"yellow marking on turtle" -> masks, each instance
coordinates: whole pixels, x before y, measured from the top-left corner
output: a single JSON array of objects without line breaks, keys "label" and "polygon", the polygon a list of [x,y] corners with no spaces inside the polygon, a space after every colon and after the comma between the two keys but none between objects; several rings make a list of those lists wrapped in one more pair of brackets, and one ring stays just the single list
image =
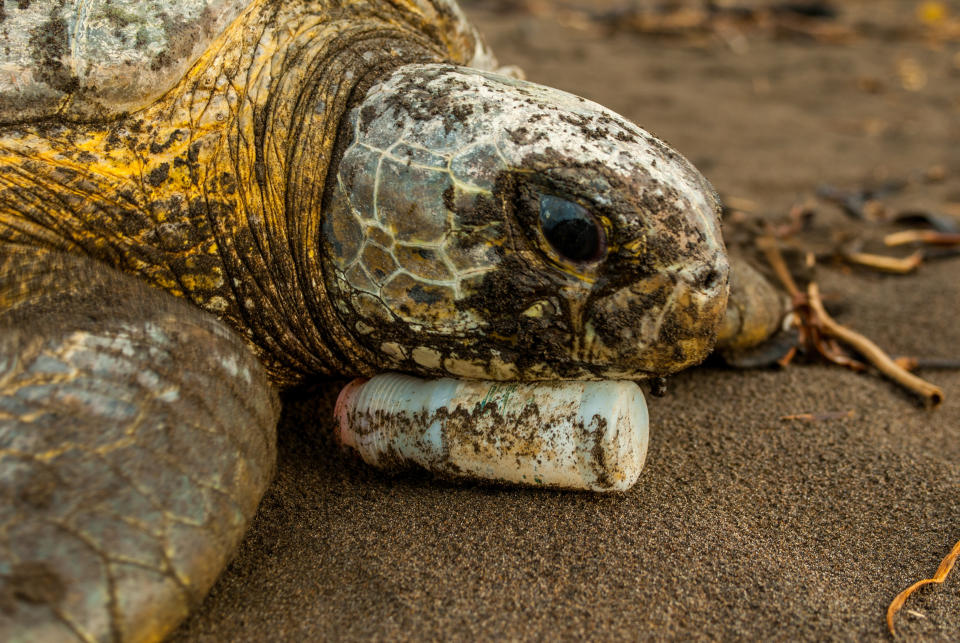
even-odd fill
[{"label": "yellow marking on turtle", "polygon": [[[407,64],[414,57],[467,64],[479,50],[472,31],[457,28],[459,18],[415,0],[396,0],[387,5],[376,0],[347,0],[341,3],[276,3],[271,0],[254,0],[218,35],[175,87],[146,107],[108,123],[76,124],[55,128],[39,123],[8,127],[0,140],[0,242],[89,254],[219,315],[249,338],[276,380],[291,381],[304,375],[280,364],[302,362],[308,371],[324,371],[324,360],[337,364],[317,329],[288,327],[282,320],[307,319],[305,296],[294,284],[275,284],[279,274],[290,275],[293,258],[284,255],[293,245],[320,238],[320,208],[302,212],[298,230],[287,230],[286,195],[320,193],[348,96],[361,76],[353,49],[369,37],[383,41],[362,58],[371,67]],[[188,247],[163,247],[156,236],[160,225],[178,225],[190,230]],[[303,59],[324,55],[324,65],[289,71],[278,64],[292,48],[300,47]],[[294,114],[301,93],[312,82],[320,109],[306,114]],[[305,184],[289,185],[291,156],[287,150],[309,145],[295,178]],[[270,316],[279,328],[248,328],[251,310]],[[267,141],[262,149],[255,149],[260,124],[254,122],[254,110],[267,115]],[[301,249],[312,270],[319,270],[318,252],[312,247]],[[229,193],[216,183],[227,174],[236,187]],[[322,300],[323,280],[307,274],[306,284],[318,283]],[[237,273],[249,265],[274,272]],[[220,269],[226,257],[236,264],[228,273]],[[262,110],[269,96],[275,109]],[[349,352],[365,351],[360,346],[348,346]],[[323,303],[331,310],[337,302]]]}]

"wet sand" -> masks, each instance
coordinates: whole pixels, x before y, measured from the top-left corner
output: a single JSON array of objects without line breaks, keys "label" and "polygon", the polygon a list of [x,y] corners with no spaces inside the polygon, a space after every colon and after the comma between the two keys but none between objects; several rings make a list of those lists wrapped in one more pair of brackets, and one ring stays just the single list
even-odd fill
[{"label": "wet sand", "polygon": [[[708,365],[671,378],[666,398],[650,398],[651,444],[645,469],[632,492],[611,496],[436,483],[426,475],[383,476],[332,445],[332,404],[340,382],[287,394],[277,476],[237,557],[196,612],[175,634],[172,640],[485,639],[885,639],[887,603],[910,582],[930,576],[960,536],[960,372],[925,372],[946,392],[946,403],[931,412],[881,377],[820,365],[796,365],[783,370],[731,371]],[[479,3],[467,7],[502,61],[524,67],[530,79],[571,91],[605,104],[671,142],[700,167],[725,197],[755,202],[761,212],[780,217],[823,182],[854,188],[870,178],[910,177],[938,164],[946,171],[942,181],[914,183],[887,201],[891,207],[928,209],[960,215],[960,43],[932,47],[916,40],[889,42],[871,36],[843,46],[757,36],[732,46],[647,38],[564,26],[556,17],[503,14]],[[893,354],[960,358],[960,259],[932,261],[910,276],[888,276],[828,263],[817,277],[838,320],[868,335]],[[960,569],[943,585],[924,588],[909,600],[897,622],[909,640],[945,640],[960,635]],[[913,2],[843,3],[877,23],[913,21]],[[791,413],[853,411],[853,417],[815,422],[781,420]],[[843,214],[821,202],[816,225],[845,225]],[[922,88],[906,79],[911,65],[924,71]]]}]

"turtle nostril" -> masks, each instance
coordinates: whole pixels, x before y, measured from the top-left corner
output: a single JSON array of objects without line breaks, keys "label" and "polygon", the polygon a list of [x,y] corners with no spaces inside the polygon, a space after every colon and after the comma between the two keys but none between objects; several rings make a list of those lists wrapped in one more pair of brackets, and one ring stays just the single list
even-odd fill
[{"label": "turtle nostril", "polygon": [[720,284],[722,277],[721,271],[715,268],[707,268],[698,272],[695,280],[692,285],[697,288],[703,290],[711,290],[715,288]]}]

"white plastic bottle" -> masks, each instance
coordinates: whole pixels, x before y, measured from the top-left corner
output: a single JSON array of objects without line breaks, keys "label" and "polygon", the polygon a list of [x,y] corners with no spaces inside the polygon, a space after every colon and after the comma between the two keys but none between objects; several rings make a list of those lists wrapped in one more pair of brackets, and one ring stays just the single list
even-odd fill
[{"label": "white plastic bottle", "polygon": [[385,469],[403,469],[415,464],[445,477],[484,479],[509,483],[599,491],[620,491],[628,489],[636,482],[645,460],[648,442],[648,413],[642,392],[635,383],[624,381],[579,381],[511,383],[449,379],[426,380],[400,374],[387,374],[349,383],[340,394],[335,407],[340,443],[355,449],[367,463]]}]

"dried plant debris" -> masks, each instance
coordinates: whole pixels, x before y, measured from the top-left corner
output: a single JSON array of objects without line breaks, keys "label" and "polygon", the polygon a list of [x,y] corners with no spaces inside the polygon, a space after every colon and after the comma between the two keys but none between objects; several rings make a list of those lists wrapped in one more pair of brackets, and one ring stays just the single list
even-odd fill
[{"label": "dried plant debris", "polygon": [[785,421],[820,422],[841,420],[854,417],[855,413],[853,409],[843,411],[807,412],[792,414],[781,416],[780,420]]},{"label": "dried plant debris", "polygon": [[960,15],[951,11],[946,2],[940,1],[928,1],[919,3],[916,12],[916,18],[920,25],[919,32],[927,40],[935,43],[948,41],[955,42],[960,40]]},{"label": "dried plant debris", "polygon": [[889,234],[884,237],[884,244],[889,247],[918,243],[942,246],[953,246],[960,245],[960,233],[954,232],[941,232],[936,230],[916,229],[911,229]]},{"label": "dried plant debris", "polygon": [[960,233],[960,225],[955,218],[944,214],[939,214],[921,210],[904,210],[894,215],[891,220],[895,224],[914,227],[926,227],[938,232],[947,233]]},{"label": "dried plant debris", "polygon": [[[860,186],[842,188],[827,184],[819,185],[814,193],[793,206],[786,219],[763,214],[761,206],[752,200],[738,196],[725,198],[724,227],[725,237],[730,245],[751,245],[758,236],[770,236],[781,241],[781,250],[791,246],[813,253],[818,261],[846,264],[889,274],[912,274],[927,261],[960,256],[960,220],[957,216],[915,208],[897,209],[884,199],[902,193],[906,188],[927,185],[935,175],[937,181],[948,173],[941,165],[926,170],[915,172],[904,178],[866,181]],[[814,225],[824,203],[835,206],[849,218],[849,224],[834,220],[828,225]],[[890,255],[888,248],[906,247],[909,252]],[[905,230],[895,230],[900,226],[910,226]]]},{"label": "dried plant debris", "polygon": [[886,210],[879,201],[884,197],[897,193],[904,189],[907,184],[906,180],[887,180],[877,186],[865,186],[852,189],[843,189],[827,184],[819,186],[815,192],[820,199],[837,204],[846,215],[858,220],[876,220],[884,218]]},{"label": "dried plant debris", "polygon": [[895,597],[887,609],[886,618],[887,625],[892,635],[896,635],[895,624],[895,617],[897,613],[904,605],[909,596],[922,586],[929,584],[942,584],[960,556],[960,542],[957,542],[951,551],[941,562],[933,577],[918,581],[910,586]]},{"label": "dried plant debris", "polygon": [[852,264],[891,274],[907,274],[915,271],[923,263],[924,255],[923,251],[917,251],[906,257],[895,257],[863,252],[843,252],[841,256],[846,261]]},{"label": "dried plant debris", "polygon": [[883,350],[866,337],[836,322],[826,313],[819,296],[819,292],[816,283],[808,285],[807,302],[813,314],[812,321],[818,324],[820,331],[839,340],[856,351],[887,377],[918,396],[927,404],[931,406],[939,405],[945,396],[940,388],[910,373],[896,364]]},{"label": "dried plant debris", "polygon": [[662,3],[649,7],[633,5],[595,14],[594,18],[613,30],[672,37],[716,33],[720,34],[762,32],[778,38],[800,38],[839,42],[847,41],[854,36],[852,30],[836,22],[839,12],[833,3],[821,1],[803,2],[780,2],[758,7],[714,2],[710,0],[693,5],[689,3]]},{"label": "dried plant debris", "polygon": [[[817,264],[827,263],[843,269],[851,265],[887,274],[901,275],[916,272],[927,259],[960,255],[960,225],[955,218],[914,208],[894,213],[880,198],[929,183],[933,175],[938,181],[947,171],[938,165],[935,169],[911,173],[907,178],[867,182],[865,187],[843,188],[822,186],[793,206],[785,218],[764,214],[762,205],[747,197],[725,198],[724,235],[729,247],[747,258],[790,296],[789,312],[783,319],[780,331],[760,344],[735,351],[720,351],[723,362],[735,368],[785,367],[798,358],[821,359],[859,372],[873,367],[932,407],[943,401],[943,390],[909,372],[926,368],[960,368],[960,361],[953,359],[903,358],[894,360],[869,339],[834,320],[824,306],[816,273]],[[819,218],[824,202],[839,206],[848,216]],[[884,253],[884,248],[913,245],[910,255],[894,256]],[[893,225],[926,226],[927,228],[888,232]],[[867,213],[869,203],[875,204],[874,213]],[[844,302],[830,301],[834,310]]]},{"label": "dried plant debris", "polygon": [[[757,247],[763,254],[772,272],[791,298],[793,312],[789,318],[797,334],[796,350],[792,350],[776,362],[782,366],[788,365],[799,352],[809,356],[816,355],[832,363],[858,371],[866,370],[869,363],[888,378],[917,396],[928,406],[936,406],[942,402],[944,394],[940,388],[914,375],[895,361],[873,342],[863,335],[837,322],[829,315],[824,307],[818,284],[811,279],[802,289],[797,283],[782,254],[779,241],[772,236],[761,236],[756,241]],[[815,263],[813,256],[808,254],[807,265],[812,268]],[[863,360],[853,357],[846,349],[851,350]]]},{"label": "dried plant debris", "polygon": [[[571,27],[582,29],[600,29],[610,32],[632,33],[652,37],[679,38],[696,43],[720,42],[739,52],[747,49],[745,38],[757,36],[780,40],[797,40],[831,44],[845,44],[864,38],[877,38],[887,40],[917,40],[933,44],[960,41],[960,16],[953,14],[945,2],[918,3],[915,13],[905,12],[904,18],[893,27],[876,24],[852,11],[842,11],[843,3],[829,0],[786,1],[776,0],[761,2],[746,0],[631,0],[597,4],[583,0],[466,0],[463,4],[484,7],[503,13],[523,13],[551,19]],[[922,77],[921,87],[927,85],[923,68],[904,68],[905,88],[914,87]]]}]

